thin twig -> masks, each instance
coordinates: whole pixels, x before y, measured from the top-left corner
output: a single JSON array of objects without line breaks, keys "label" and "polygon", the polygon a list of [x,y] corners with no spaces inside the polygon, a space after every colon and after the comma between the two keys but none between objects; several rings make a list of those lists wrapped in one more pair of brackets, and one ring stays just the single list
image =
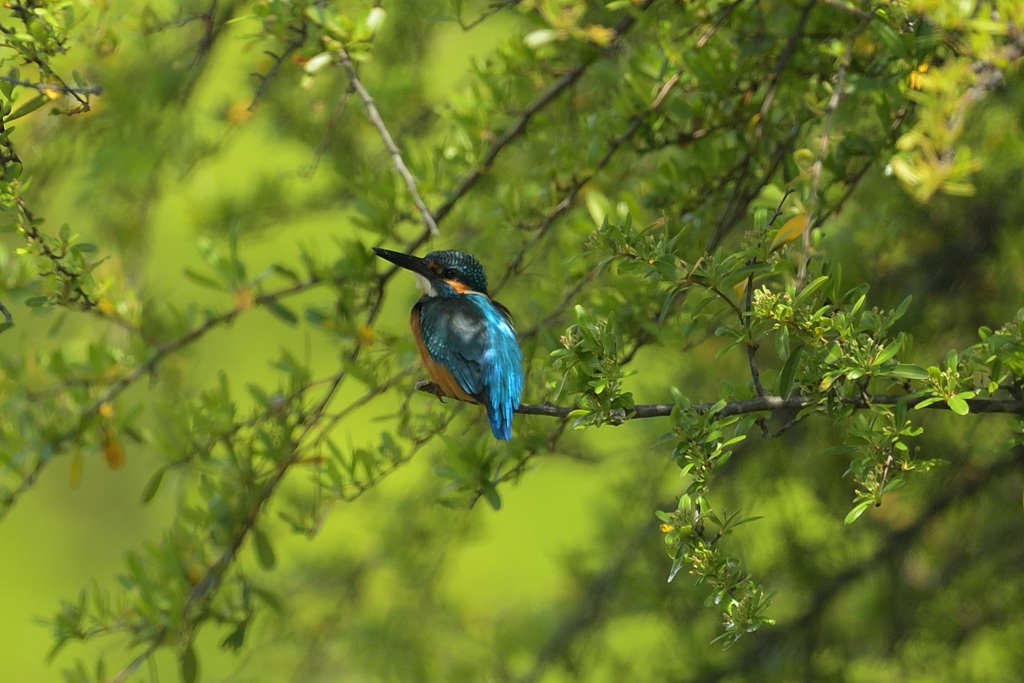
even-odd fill
[{"label": "thin twig", "polygon": [[305,173],[306,178],[311,177],[318,167],[321,159],[328,149],[335,130],[340,122],[354,89],[351,87],[344,91],[337,107],[328,123],[322,139],[315,152]]},{"label": "thin twig", "polygon": [[307,35],[306,23],[304,21],[299,28],[295,30],[295,37],[288,42],[280,55],[267,51],[263,52],[274,61],[265,74],[253,74],[259,81],[259,85],[247,109],[250,112],[254,111],[257,105],[261,101],[270,85],[283,65],[305,42]]},{"label": "thin twig", "polygon": [[468,31],[472,29],[483,22],[487,19],[500,11],[520,4],[521,0],[506,0],[503,2],[494,2],[491,7],[484,11],[475,19],[467,23],[463,21],[461,17],[456,17],[457,22],[464,31]]},{"label": "thin twig", "polygon": [[798,21],[782,51],[779,55],[775,65],[769,77],[770,84],[760,107],[759,118],[756,129],[756,138],[760,137],[768,120],[768,116],[783,73],[789,61],[795,52],[797,46],[804,35],[804,29],[810,14],[815,6],[815,0],[812,0],[806,5],[801,13]]},{"label": "thin twig", "polygon": [[744,313],[741,317],[741,323],[745,327],[748,362],[754,387],[758,396],[763,397],[766,393],[760,379],[759,370],[757,366],[755,356],[759,346],[752,339],[750,322],[751,318],[753,285],[754,274],[752,271],[748,276],[746,284],[746,289],[744,297]]},{"label": "thin twig", "polygon": [[833,90],[826,107],[822,134],[819,143],[819,150],[810,172],[811,179],[808,197],[807,219],[802,236],[802,252],[796,280],[799,284],[806,278],[808,265],[811,257],[811,237],[815,222],[814,212],[818,209],[818,191],[824,159],[828,149],[834,117],[842,98],[847,66],[851,58],[855,39],[860,33],[864,31],[873,19],[873,15],[868,15],[851,34],[845,51],[835,75]]},{"label": "thin twig", "polygon": [[43,83],[26,81],[9,76],[0,76],[0,81],[6,82],[19,86],[31,88],[41,92],[47,92],[52,91],[68,94],[101,95],[103,90],[102,86],[97,85],[91,86],[74,86],[68,85],[62,82],[58,83]]},{"label": "thin twig", "polygon": [[372,97],[362,83],[347,51],[339,46],[337,52],[341,64],[347,73],[352,85],[364,104],[369,118],[377,130],[391,156],[396,170],[404,180],[414,204],[419,211],[431,235],[436,237],[440,234],[435,219],[419,194],[415,178],[411,174],[405,163],[401,153],[388,130],[380,114]]},{"label": "thin twig", "polygon": [[744,2],[744,0],[736,0],[723,8],[715,22],[705,31],[695,44],[698,49],[702,48],[724,22],[738,6]]}]

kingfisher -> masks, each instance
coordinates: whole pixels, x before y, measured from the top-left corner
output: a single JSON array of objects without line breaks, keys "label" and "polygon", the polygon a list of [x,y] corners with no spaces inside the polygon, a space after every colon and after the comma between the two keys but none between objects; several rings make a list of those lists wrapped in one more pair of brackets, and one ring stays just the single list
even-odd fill
[{"label": "kingfisher", "polygon": [[422,295],[411,310],[410,324],[422,361],[432,379],[445,395],[484,405],[493,436],[500,440],[512,439],[512,413],[519,407],[523,380],[522,357],[508,308],[489,297],[485,272],[478,260],[465,252],[454,250],[433,251],[421,257],[374,247],[376,255],[413,273]]}]

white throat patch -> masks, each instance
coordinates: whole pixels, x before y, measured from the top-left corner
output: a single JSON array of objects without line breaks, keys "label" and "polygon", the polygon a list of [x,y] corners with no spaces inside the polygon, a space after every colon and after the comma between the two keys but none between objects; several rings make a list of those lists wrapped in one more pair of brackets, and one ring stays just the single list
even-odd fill
[{"label": "white throat patch", "polygon": [[417,288],[421,290],[426,296],[433,297],[439,295],[436,289],[432,284],[431,280],[420,274],[414,273],[414,276],[416,280]]}]

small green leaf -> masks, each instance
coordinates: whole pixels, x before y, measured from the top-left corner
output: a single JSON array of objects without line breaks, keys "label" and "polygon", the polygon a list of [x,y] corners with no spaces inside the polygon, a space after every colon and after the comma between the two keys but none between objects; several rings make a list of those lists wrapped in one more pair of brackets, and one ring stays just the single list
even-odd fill
[{"label": "small green leaf", "polygon": [[225,283],[214,278],[208,275],[202,274],[189,268],[185,268],[184,273],[188,278],[198,283],[212,288],[217,290],[221,290],[225,289]]},{"label": "small green leaf", "polygon": [[253,529],[253,539],[258,559],[261,567],[268,570],[273,569],[276,563],[276,558],[272,547],[266,535],[260,529]]},{"label": "small green leaf", "polygon": [[494,511],[499,511],[501,507],[501,499],[497,490],[493,485],[488,483],[484,487],[483,494],[488,503]]},{"label": "small green leaf", "polygon": [[962,394],[957,394],[948,398],[946,402],[951,411],[961,416],[969,414],[969,407],[965,399],[964,394],[973,392],[965,392]]},{"label": "small green leaf", "polygon": [[244,645],[245,636],[249,621],[245,620],[238,624],[236,628],[222,641],[221,646],[223,649],[237,651]]},{"label": "small green leaf", "polygon": [[895,310],[892,315],[892,320],[894,321],[902,318],[908,309],[910,304],[912,300],[912,296],[908,295],[898,306]]},{"label": "small green leaf", "polygon": [[873,366],[877,366],[882,364],[894,357],[900,350],[903,344],[903,339],[899,338],[891,343],[876,355],[869,365]]},{"label": "small green leaf", "polygon": [[44,93],[41,94],[17,108],[6,120],[5,123],[8,123],[33,112],[50,102],[50,98]]},{"label": "small green leaf", "polygon": [[848,445],[840,445],[827,448],[822,451],[822,455],[829,456],[845,455],[857,452],[860,449],[856,446]]},{"label": "small green leaf", "polygon": [[937,396],[933,396],[923,400],[915,405],[914,408],[915,410],[919,410],[938,402],[942,400],[942,398]]},{"label": "small green leaf", "polygon": [[190,645],[182,654],[180,660],[180,670],[183,683],[195,683],[198,679],[198,661],[193,647]]},{"label": "small green leaf", "polygon": [[897,364],[890,372],[892,375],[903,378],[915,380],[926,380],[930,377],[927,369],[922,367],[910,364]]},{"label": "small green leaf", "polygon": [[151,501],[159,489],[165,472],[165,468],[160,468],[150,479],[145,488],[143,493],[142,500],[143,503],[147,503]]},{"label": "small green leaf", "polygon": [[275,299],[268,299],[262,303],[269,311],[284,322],[290,325],[295,325],[298,321],[298,316],[291,310],[286,307]]},{"label": "small green leaf", "polygon": [[864,501],[856,505],[847,515],[844,522],[847,525],[854,523],[863,513],[867,509],[873,504],[870,500],[868,501]]},{"label": "small green leaf", "polygon": [[829,279],[829,276],[822,275],[809,283],[799,292],[795,298],[795,303],[799,305],[802,302],[810,297],[810,295],[827,283]]},{"label": "small green leaf", "polygon": [[685,561],[685,556],[681,549],[675,558],[669,573],[667,580],[667,582],[672,582],[676,575],[682,567]]},{"label": "small green leaf", "polygon": [[295,271],[280,264],[271,264],[270,269],[273,272],[291,281],[296,283],[300,281],[300,277]]}]

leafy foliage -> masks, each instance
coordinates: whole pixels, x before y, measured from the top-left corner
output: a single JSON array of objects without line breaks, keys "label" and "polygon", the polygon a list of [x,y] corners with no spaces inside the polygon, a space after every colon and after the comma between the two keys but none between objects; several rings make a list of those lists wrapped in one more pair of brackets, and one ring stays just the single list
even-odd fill
[{"label": "leafy foliage", "polygon": [[[729,484],[738,456],[818,422],[842,442],[816,451],[847,466],[848,526],[902,487],[929,486],[922,474],[951,459],[919,456],[929,407],[953,423],[972,413],[1014,414],[1011,453],[1019,452],[1024,399],[1024,309],[997,330],[983,327],[978,342],[930,361],[912,353],[912,296],[889,309],[874,301],[867,283],[843,283],[843,258],[825,233],[886,169],[921,203],[971,195],[987,158],[969,140],[971,118],[1022,57],[1019,3],[847,2],[520,1],[474,6],[460,2],[328,3],[275,0],[148,7],[137,24],[120,24],[103,10],[79,16],[72,2],[43,0],[9,5],[0,52],[0,201],[15,252],[0,259],[6,296],[52,321],[23,354],[3,359],[0,515],[8,513],[58,459],[70,459],[74,484],[94,454],[114,469],[135,449],[160,454],[140,495],[147,504],[176,486],[176,515],[161,539],[129,554],[115,585],[92,584],[51,619],[55,657],[71,642],[114,638],[134,652],[109,680],[127,680],[169,649],[185,682],[200,678],[199,631],[215,624],[223,649],[243,650],[260,611],[281,612],[280,600],[260,577],[281,569],[276,522],[314,538],[337,505],[359,499],[417,456],[439,455],[440,501],[461,511],[482,498],[499,511],[507,484],[527,479],[541,455],[600,451],[582,430],[633,429],[675,465],[674,503],[664,503],[664,472],[640,473],[619,502],[664,534],[663,571],[671,582],[686,567],[721,620],[713,641],[729,647],[778,623],[773,602],[786,594],[766,586],[743,560],[747,530],[772,522],[745,514],[749,493]],[[405,284],[372,260],[369,246],[386,243],[413,252],[437,234],[491,264],[491,290],[515,301],[531,392],[511,445],[495,444],[471,407],[422,400],[411,341],[382,317]],[[308,348],[259,349],[275,375],[268,384],[221,371],[197,384],[188,377],[189,353],[223,330],[235,350],[249,342],[238,329],[264,311],[259,330],[298,330]],[[421,64],[436,48],[423,33],[428,15],[470,32],[493,29],[502,39],[439,104],[427,93]],[[138,264],[160,214],[185,194],[193,204],[175,216],[201,233],[174,297],[156,295]],[[74,139],[76,157],[97,189],[81,199],[94,224],[47,233],[39,211]],[[234,150],[269,143],[276,153],[254,169],[238,167],[237,197],[204,198],[208,167]],[[333,245],[302,246],[296,238],[264,264],[249,249],[317,212],[331,212]],[[536,679],[600,611],[603,593],[595,593],[522,676]],[[652,539],[620,529],[609,544],[626,549],[581,585],[603,588],[621,579],[629,556]],[[458,672],[411,664],[396,676],[480,678],[494,662],[460,660]],[[432,533],[405,512],[390,541],[413,548]],[[108,680],[103,660],[67,671],[67,680]],[[382,405],[389,416],[363,445],[351,436]],[[255,83],[213,72],[233,58],[259,74]],[[226,82],[238,100],[204,104],[204,88]],[[979,487],[1013,465],[1010,457],[969,481]],[[656,379],[656,403],[640,404],[641,380]],[[23,321],[0,305],[7,336]],[[641,432],[640,421],[660,421],[660,439]],[[81,342],[59,334],[64,324],[82,326]],[[159,388],[159,400],[139,391],[144,379]],[[34,110],[70,117],[43,123]],[[426,590],[414,601],[437,608]]]}]

